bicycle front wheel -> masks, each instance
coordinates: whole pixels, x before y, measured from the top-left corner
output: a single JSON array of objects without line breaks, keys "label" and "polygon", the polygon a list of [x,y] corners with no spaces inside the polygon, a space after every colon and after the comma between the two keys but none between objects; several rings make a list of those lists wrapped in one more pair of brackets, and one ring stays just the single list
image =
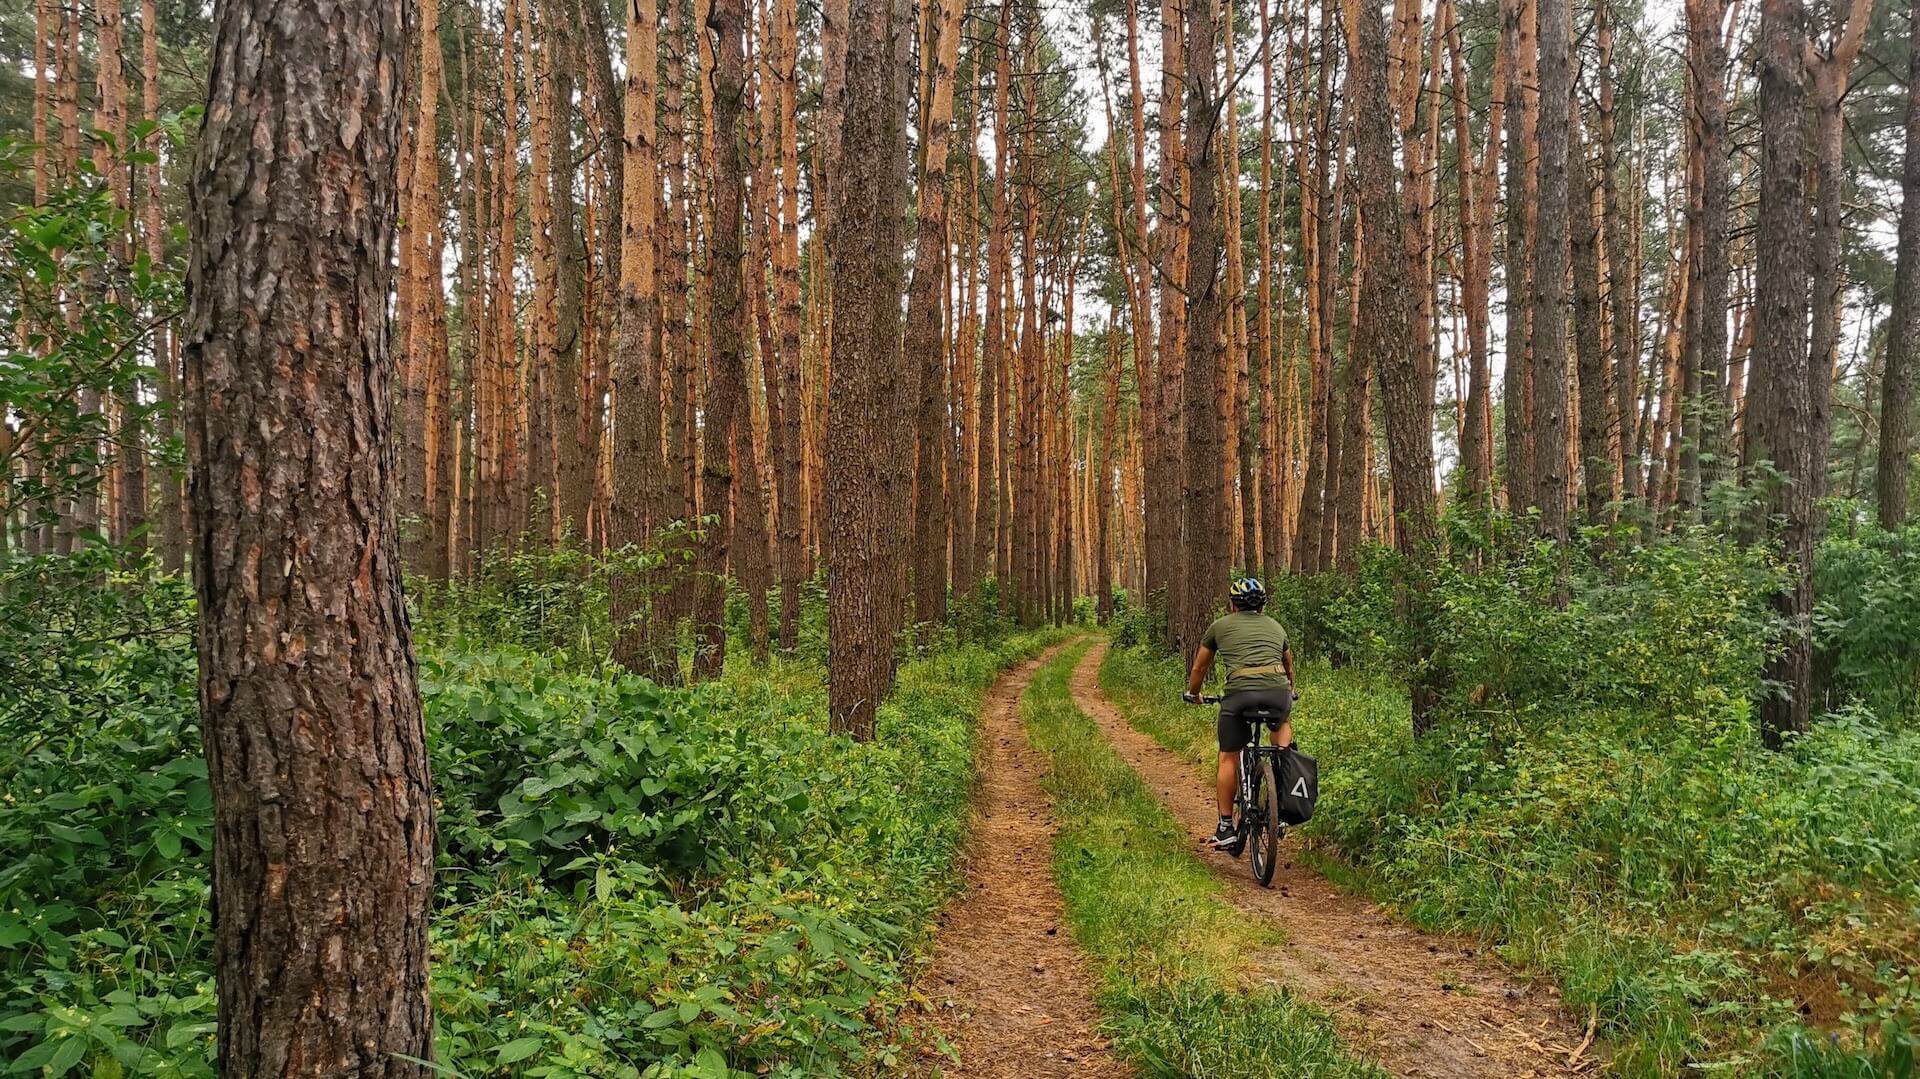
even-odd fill
[{"label": "bicycle front wheel", "polygon": [[1253,818],[1247,841],[1251,848],[1250,867],[1256,880],[1264,887],[1271,887],[1277,864],[1281,830],[1278,812],[1278,786],[1273,760],[1263,753],[1253,775]]}]

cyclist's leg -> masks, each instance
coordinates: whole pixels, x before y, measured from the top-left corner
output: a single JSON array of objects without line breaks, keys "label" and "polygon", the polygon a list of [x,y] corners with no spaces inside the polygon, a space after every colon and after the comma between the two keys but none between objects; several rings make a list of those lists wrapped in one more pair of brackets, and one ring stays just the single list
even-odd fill
[{"label": "cyclist's leg", "polygon": [[1217,729],[1218,762],[1216,776],[1217,810],[1222,817],[1231,817],[1238,780],[1239,754],[1249,741],[1250,733],[1248,722],[1239,717],[1234,709],[1233,698],[1229,697],[1221,703]]}]

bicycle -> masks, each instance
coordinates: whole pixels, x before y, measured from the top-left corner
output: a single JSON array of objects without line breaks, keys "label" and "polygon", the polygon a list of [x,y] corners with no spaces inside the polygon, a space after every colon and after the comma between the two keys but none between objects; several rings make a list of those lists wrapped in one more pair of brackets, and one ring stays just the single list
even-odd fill
[{"label": "bicycle", "polygon": [[[1282,753],[1291,752],[1292,748],[1262,743],[1262,730],[1276,728],[1288,715],[1267,706],[1255,705],[1241,712],[1249,727],[1249,744],[1241,749],[1235,802],[1237,839],[1232,852],[1236,858],[1242,849],[1250,850],[1250,870],[1261,886],[1271,888],[1277,864],[1279,844],[1288,827],[1279,818],[1278,774]],[[1217,704],[1223,699],[1219,696],[1201,696],[1200,704]]]}]

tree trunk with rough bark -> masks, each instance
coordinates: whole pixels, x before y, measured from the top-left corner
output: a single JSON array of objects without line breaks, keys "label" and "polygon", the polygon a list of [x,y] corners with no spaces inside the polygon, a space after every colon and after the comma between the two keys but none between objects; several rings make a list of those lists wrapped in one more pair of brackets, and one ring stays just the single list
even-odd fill
[{"label": "tree trunk with rough bark", "polygon": [[[745,311],[742,266],[745,166],[738,129],[745,102],[747,78],[744,44],[746,29],[745,0],[714,0],[702,32],[712,37],[712,67],[703,81],[712,91],[711,127],[707,140],[713,151],[711,182],[712,214],[708,244],[707,380],[702,412],[703,452],[701,462],[703,525],[694,613],[695,635],[694,677],[717,678],[724,666],[726,646],[725,601],[736,480],[732,460],[736,425],[751,421],[746,406],[744,352]],[[763,507],[750,506],[744,512],[763,513]]]},{"label": "tree trunk with rough bark", "polygon": [[926,81],[930,89],[919,187],[918,230],[909,296],[905,347],[907,362],[919,365],[913,523],[912,530],[915,616],[922,623],[942,623],[946,620],[948,534],[945,490],[947,405],[943,314],[948,292],[947,164],[952,127],[954,87],[964,12],[964,0],[942,0],[925,24],[933,31],[933,41],[922,41],[922,55],[931,59]]},{"label": "tree trunk with rough bark", "polygon": [[1744,463],[1766,492],[1752,529],[1777,543],[1789,566],[1787,579],[1773,597],[1773,607],[1788,627],[1782,652],[1768,661],[1764,676],[1772,686],[1759,704],[1761,726],[1770,744],[1780,745],[1788,733],[1807,730],[1811,705],[1814,509],[1813,449],[1815,412],[1807,398],[1810,233],[1806,198],[1807,142],[1804,119],[1808,104],[1806,15],[1800,0],[1763,0],[1758,58],[1761,137],[1760,202],[1756,225],[1756,344],[1752,358],[1753,382]]},{"label": "tree trunk with rough bark", "polygon": [[876,709],[891,681],[894,645],[880,607],[891,595],[884,515],[898,511],[883,502],[887,422],[895,410],[889,399],[902,354],[900,319],[903,180],[907,170],[901,133],[906,106],[895,70],[895,10],[890,0],[849,0],[843,101],[828,104],[844,117],[835,181],[831,265],[834,312],[832,331],[833,377],[828,389],[826,498],[833,511],[825,522],[828,575],[829,710],[831,728],[864,741],[873,737]]},{"label": "tree trunk with rough bark", "polygon": [[1537,0],[1539,59],[1537,214],[1533,240],[1532,305],[1530,329],[1532,467],[1535,483],[1532,502],[1539,508],[1541,534],[1561,542],[1569,537],[1567,452],[1568,420],[1568,370],[1567,337],[1569,309],[1570,203],[1574,195],[1571,151],[1572,123],[1571,6],[1569,0]]},{"label": "tree trunk with rough bark", "polygon": [[[1898,229],[1898,256],[1885,371],[1883,378],[1880,442],[1878,449],[1877,489],[1878,515],[1882,528],[1899,528],[1907,521],[1916,364],[1920,364],[1920,48],[1915,48],[1910,58],[1907,86],[1902,198]],[[1911,9],[1911,25],[1920,27],[1920,0],[1915,0]]]},{"label": "tree trunk with rough bark", "polygon": [[1223,360],[1219,330],[1222,302],[1221,247],[1219,209],[1219,144],[1215,128],[1220,119],[1220,90],[1217,73],[1216,16],[1208,3],[1185,12],[1186,160],[1188,166],[1184,317],[1186,340],[1182,445],[1185,456],[1185,566],[1175,640],[1178,653],[1189,657],[1197,649],[1229,573],[1230,538],[1222,464],[1225,454]]},{"label": "tree trunk with rough bark", "polygon": [[[435,816],[398,545],[389,317],[406,60],[406,15],[399,6],[361,1],[292,9],[258,0],[222,2],[215,8],[209,100],[194,162],[189,311],[183,328],[194,519],[201,727],[214,806],[213,894],[221,1074],[228,1076],[424,1076],[435,1051],[427,974]],[[268,160],[276,182],[256,182]]]},{"label": "tree trunk with rough bark", "polygon": [[[1410,340],[1413,334],[1412,298],[1404,284],[1408,277],[1400,200],[1396,192],[1391,121],[1384,70],[1385,31],[1378,7],[1366,4],[1347,5],[1351,64],[1346,90],[1354,124],[1355,163],[1367,270],[1362,281],[1355,351],[1377,358],[1385,410],[1396,545],[1415,567],[1407,586],[1406,612],[1418,656],[1430,651],[1424,563],[1436,554],[1437,526],[1434,514],[1431,395]],[[1425,731],[1435,699],[1428,674],[1416,675],[1412,698],[1414,731]]]}]

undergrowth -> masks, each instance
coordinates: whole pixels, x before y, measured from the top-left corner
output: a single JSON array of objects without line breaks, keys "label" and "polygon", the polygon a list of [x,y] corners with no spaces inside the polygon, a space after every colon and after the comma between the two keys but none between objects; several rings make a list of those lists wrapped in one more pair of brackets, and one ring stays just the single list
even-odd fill
[{"label": "undergrowth", "polygon": [[[956,888],[953,861],[965,827],[975,717],[985,689],[1006,665],[1059,637],[1054,631],[953,646],[906,664],[867,745],[826,734],[822,670],[804,658],[731,666],[720,683],[674,690],[610,671],[595,651],[605,627],[581,620],[592,604],[557,584],[538,584],[550,614],[487,618],[517,601],[476,592],[428,609],[421,622],[422,684],[439,815],[441,854],[431,941],[441,1067],[464,1076],[699,1077],[891,1072],[914,1033],[900,1026],[907,979],[928,941],[933,914]],[[177,584],[82,561],[22,568],[0,586],[0,672],[15,689],[0,701],[0,1071],[20,1074],[211,1076],[215,1006],[207,887],[211,804],[195,719],[190,596]]]},{"label": "undergrowth", "polygon": [[1383,1073],[1344,1052],[1330,1017],[1280,987],[1258,980],[1255,957],[1277,942],[1277,929],[1236,912],[1221,896],[1222,886],[1191,854],[1176,823],[1071,701],[1068,678],[1086,649],[1085,644],[1070,648],[1040,670],[1021,705],[1032,743],[1051,760],[1046,781],[1060,825],[1054,844],[1054,864],[1073,934],[1101,972],[1098,996],[1116,1050],[1146,1076],[1199,1076],[1376,1077]]}]

